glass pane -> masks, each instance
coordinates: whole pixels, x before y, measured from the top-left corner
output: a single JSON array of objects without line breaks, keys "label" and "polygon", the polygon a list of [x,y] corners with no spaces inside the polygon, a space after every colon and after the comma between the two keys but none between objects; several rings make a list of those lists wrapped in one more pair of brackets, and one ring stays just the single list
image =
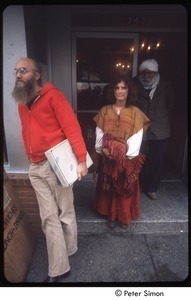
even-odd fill
[{"label": "glass pane", "polygon": [[[127,74],[132,77],[134,43],[134,39],[110,38],[76,38],[76,61],[77,83],[77,116],[82,129],[82,131],[86,144],[87,148],[90,154],[95,144],[95,125],[93,118],[101,107],[109,103],[108,96],[109,91],[108,88],[109,84],[117,74]],[[88,171],[91,172],[91,167]]]},{"label": "glass pane", "polygon": [[[96,126],[94,120],[93,122],[93,118],[96,114],[96,112],[92,113],[88,112],[78,112],[77,115],[78,120],[80,124],[87,149],[90,154],[90,156],[93,149],[94,149],[95,141],[95,130]],[[90,174],[92,171],[92,167],[91,167],[88,170]]]},{"label": "glass pane", "polygon": [[95,113],[83,112],[78,112],[77,116],[81,126],[84,139],[85,139],[88,150],[91,150],[95,143],[95,121],[94,123],[93,118],[96,114],[96,111]]},{"label": "glass pane", "polygon": [[115,76],[120,73],[132,75],[134,45],[134,39],[108,38],[77,38],[76,42],[77,52],[76,62],[77,76],[77,110],[97,110],[107,103],[106,90],[105,86],[112,81]]}]

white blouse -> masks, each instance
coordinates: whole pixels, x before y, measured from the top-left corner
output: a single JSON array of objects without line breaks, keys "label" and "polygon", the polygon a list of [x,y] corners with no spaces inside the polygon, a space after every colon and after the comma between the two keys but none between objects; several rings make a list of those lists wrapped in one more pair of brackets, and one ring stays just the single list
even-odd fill
[{"label": "white blouse", "polygon": [[[141,129],[127,140],[128,152],[127,150],[126,156],[130,159],[134,158],[135,157],[139,154],[142,141],[143,135],[143,128],[141,128]],[[102,140],[104,133],[100,128],[96,127],[96,135],[95,148],[96,152],[101,153],[102,153]]]}]

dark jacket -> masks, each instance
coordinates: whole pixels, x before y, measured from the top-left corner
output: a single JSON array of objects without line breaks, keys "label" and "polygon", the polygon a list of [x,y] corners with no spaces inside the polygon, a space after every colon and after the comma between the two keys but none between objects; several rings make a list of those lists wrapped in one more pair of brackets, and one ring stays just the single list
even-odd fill
[{"label": "dark jacket", "polygon": [[170,136],[170,117],[174,104],[174,92],[171,83],[167,81],[160,79],[159,83],[156,88],[152,99],[151,101],[147,92],[141,85],[139,82],[138,77],[135,77],[134,80],[137,86],[138,90],[138,97],[137,101],[135,105],[139,107],[147,116],[150,120],[150,126],[147,131],[147,139],[152,139],[156,140],[165,139]]}]

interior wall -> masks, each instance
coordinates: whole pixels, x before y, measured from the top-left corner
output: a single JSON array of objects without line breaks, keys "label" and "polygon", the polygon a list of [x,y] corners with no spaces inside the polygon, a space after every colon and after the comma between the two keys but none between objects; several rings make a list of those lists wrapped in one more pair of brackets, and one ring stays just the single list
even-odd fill
[{"label": "interior wall", "polygon": [[51,71],[51,80],[66,96],[72,105],[72,90],[71,79],[72,75],[71,74],[72,70],[71,36],[71,29],[70,25],[71,19],[70,15],[71,11],[71,7],[66,5],[56,5],[52,6],[48,6],[47,16],[47,20],[51,20],[51,22],[47,22],[48,42],[49,51],[48,64]]}]

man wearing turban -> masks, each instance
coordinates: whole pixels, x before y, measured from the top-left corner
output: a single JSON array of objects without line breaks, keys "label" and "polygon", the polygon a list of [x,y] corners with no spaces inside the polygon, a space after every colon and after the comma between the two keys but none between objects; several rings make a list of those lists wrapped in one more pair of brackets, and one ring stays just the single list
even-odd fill
[{"label": "man wearing turban", "polygon": [[170,117],[174,103],[174,92],[171,83],[160,78],[158,63],[155,59],[147,59],[140,64],[138,76],[133,79],[137,85],[138,90],[137,105],[147,116],[150,120],[150,125],[144,137],[141,150],[146,156],[145,165],[140,175],[140,180],[143,190],[149,198],[153,200],[157,199],[157,191],[159,187],[164,160],[170,135]]}]

